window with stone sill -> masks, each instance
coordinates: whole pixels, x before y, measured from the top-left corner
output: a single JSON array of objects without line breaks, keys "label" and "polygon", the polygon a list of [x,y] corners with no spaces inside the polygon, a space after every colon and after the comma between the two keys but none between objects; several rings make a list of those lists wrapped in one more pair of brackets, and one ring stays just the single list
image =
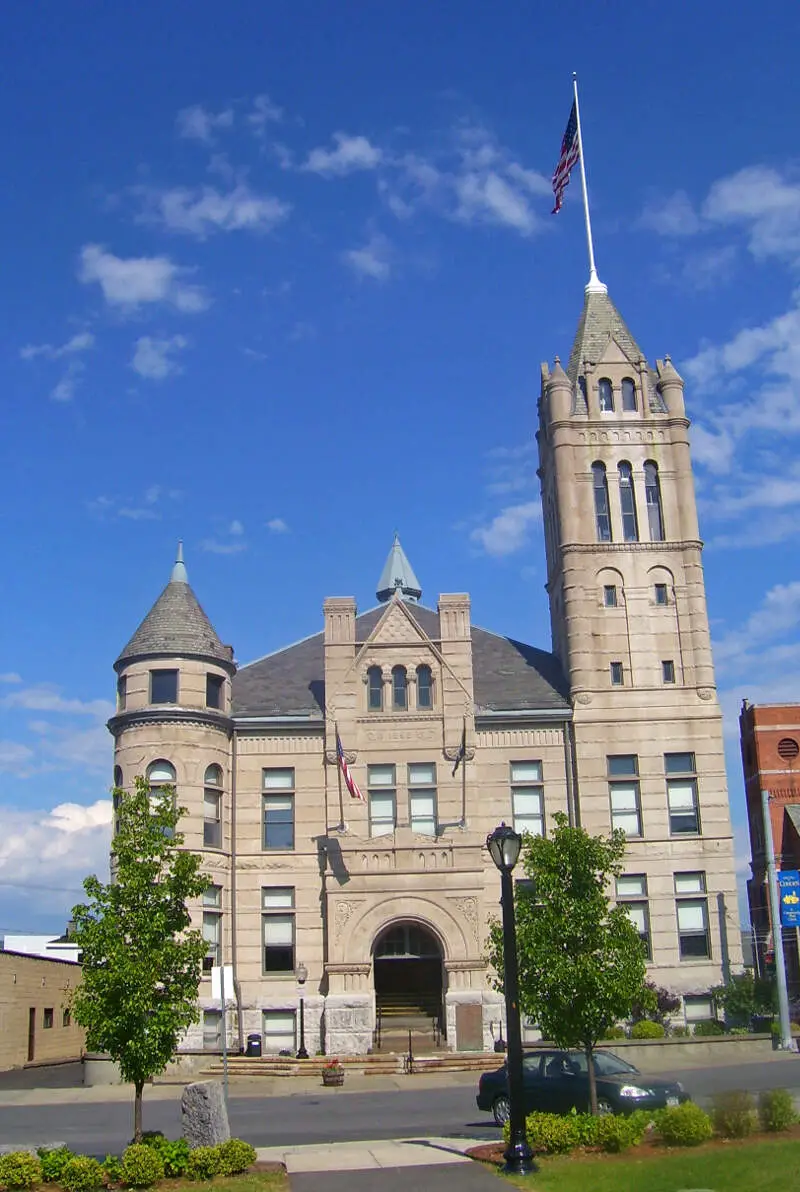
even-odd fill
[{"label": "window with stone sill", "polygon": [[43,1011],[43,1029],[51,1029],[54,1025],[54,1008],[45,1008]]},{"label": "window with stone sill", "polygon": [[284,1053],[294,1055],[297,1045],[296,1014],[294,1010],[264,1010],[262,1015],[263,1049],[265,1054],[278,1055]]},{"label": "window with stone sill", "polygon": [[394,710],[399,711],[403,711],[407,710],[408,704],[408,691],[407,672],[405,667],[399,665],[392,668],[392,705]]},{"label": "window with stone sill", "polygon": [[178,669],[157,669],[150,671],[150,704],[178,704]]},{"label": "window with stone sill", "polygon": [[688,753],[669,753],[664,755],[670,830],[670,835],[700,835],[700,825],[695,754]]},{"label": "window with stone sill", "polygon": [[262,846],[264,850],[293,850],[295,846],[295,772],[293,768],[275,768],[263,770],[263,784],[262,809],[263,823]]},{"label": "window with stone sill", "polygon": [[125,712],[127,704],[127,676],[120,676],[117,681],[117,712]]},{"label": "window with stone sill", "polygon": [[206,706],[220,711],[223,707],[225,677],[210,672],[206,676]]},{"label": "window with stone sill", "polygon": [[[168,761],[164,759],[158,759],[147,766],[146,775],[150,793],[151,807],[161,797],[164,787],[169,786],[174,788],[176,780],[176,771],[174,766]],[[165,829],[166,836],[171,838],[174,834],[174,829]],[[173,799],[175,794],[173,788]]]},{"label": "window with stone sill", "polygon": [[203,1050],[217,1051],[222,1048],[222,1014],[220,1010],[203,1010]]},{"label": "window with stone sill", "polygon": [[603,605],[607,608],[614,608],[618,607],[618,602],[617,589],[616,585],[611,584],[603,586]]},{"label": "window with stone sill", "polygon": [[369,711],[383,711],[383,678],[381,666],[370,666],[367,672],[367,699]]},{"label": "window with stone sill", "polygon": [[657,606],[668,606],[668,585],[665,583],[656,583],[654,586],[654,601]]},{"label": "window with stone sill", "polygon": [[623,412],[636,412],[637,408],[636,391],[635,381],[631,378],[627,377],[622,380],[621,390],[622,396],[622,406]]},{"label": "window with stone sill", "polygon": [[212,967],[221,965],[222,961],[222,887],[213,884],[203,892],[203,916],[202,929],[207,948],[206,954],[203,958],[202,968],[203,974],[210,974]]},{"label": "window with stone sill", "polygon": [[544,794],[542,761],[517,761],[510,763],[510,770],[512,817],[514,829],[519,833],[528,833],[535,836],[544,836]]},{"label": "window with stone sill", "polygon": [[295,892],[293,887],[264,887],[262,892],[263,970],[265,974],[295,973]]},{"label": "window with stone sill", "polygon": [[607,378],[601,378],[598,383],[598,394],[599,408],[601,413],[614,411],[614,399],[612,382]]},{"label": "window with stone sill", "polygon": [[409,819],[411,830],[417,833],[435,837],[437,833],[437,804],[436,771],[435,763],[410,763],[408,767]]},{"label": "window with stone sill", "polygon": [[700,871],[675,873],[674,877],[680,960],[710,959],[711,955],[705,872]]},{"label": "window with stone sill", "polygon": [[616,880],[616,892],[617,902],[623,906],[637,930],[648,960],[652,959],[652,950],[647,881],[646,875],[642,874],[619,875]]},{"label": "window with stone sill", "polygon": [[417,667],[416,672],[417,709],[421,710],[430,710],[433,706],[433,681],[432,672],[430,666],[424,664]]}]

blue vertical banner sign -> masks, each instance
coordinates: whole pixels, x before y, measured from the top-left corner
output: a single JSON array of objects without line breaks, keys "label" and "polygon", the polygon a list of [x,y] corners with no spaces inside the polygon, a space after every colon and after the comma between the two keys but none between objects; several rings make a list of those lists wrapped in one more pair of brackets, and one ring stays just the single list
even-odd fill
[{"label": "blue vertical banner sign", "polygon": [[780,904],[781,924],[785,927],[800,927],[800,871],[794,870],[782,870],[777,874],[780,897]]}]

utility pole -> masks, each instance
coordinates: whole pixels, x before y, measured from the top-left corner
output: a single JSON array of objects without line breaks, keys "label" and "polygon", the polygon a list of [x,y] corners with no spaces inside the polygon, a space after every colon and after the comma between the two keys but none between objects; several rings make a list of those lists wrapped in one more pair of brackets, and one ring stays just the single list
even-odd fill
[{"label": "utility pole", "polygon": [[774,849],[774,843],[769,804],[770,792],[762,788],[762,808],[767,867],[767,878],[775,960],[778,1001],[781,1050],[793,1050],[793,1044],[789,1014],[788,996],[780,910],[780,903]]}]

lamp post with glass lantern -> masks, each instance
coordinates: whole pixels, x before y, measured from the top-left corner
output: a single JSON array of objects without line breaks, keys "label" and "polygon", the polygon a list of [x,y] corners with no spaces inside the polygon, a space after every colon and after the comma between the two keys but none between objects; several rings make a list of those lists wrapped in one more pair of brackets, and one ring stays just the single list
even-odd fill
[{"label": "lamp post with glass lantern", "polygon": [[538,1170],[526,1138],[522,1044],[519,1007],[519,991],[514,900],[511,873],[519,857],[522,841],[521,836],[503,823],[487,837],[487,848],[501,876],[501,898],[503,925],[503,980],[506,1006],[507,1066],[510,1111],[509,1116],[509,1142],[504,1154],[506,1172],[525,1175]]},{"label": "lamp post with glass lantern", "polygon": [[305,1043],[304,1004],[303,990],[308,974],[308,970],[302,962],[297,965],[295,974],[301,991],[299,1004],[300,1014],[300,1032],[299,1047],[295,1058],[302,1059],[309,1059]]}]

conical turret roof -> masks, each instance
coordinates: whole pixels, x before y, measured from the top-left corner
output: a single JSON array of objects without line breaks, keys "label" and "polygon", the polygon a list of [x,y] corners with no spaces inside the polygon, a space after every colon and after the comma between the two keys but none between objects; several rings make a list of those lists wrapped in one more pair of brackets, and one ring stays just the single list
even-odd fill
[{"label": "conical turret roof", "polygon": [[582,313],[578,325],[567,368],[567,374],[574,386],[582,372],[584,361],[595,363],[601,358],[611,338],[615,339],[626,356],[634,363],[644,359],[644,354],[611,299],[606,292],[587,289]]},{"label": "conical turret roof", "polygon": [[231,647],[223,645],[191,588],[183,560],[182,547],[179,543],[178,555],[168,583],[117,659],[117,668],[137,658],[160,656],[190,656],[206,658],[232,668],[233,660]]},{"label": "conical turret roof", "polygon": [[422,592],[419,582],[400,543],[398,534],[395,532],[393,544],[379,580],[376,594],[379,601],[383,603],[388,602],[396,592],[405,599],[415,603],[421,598]]}]

